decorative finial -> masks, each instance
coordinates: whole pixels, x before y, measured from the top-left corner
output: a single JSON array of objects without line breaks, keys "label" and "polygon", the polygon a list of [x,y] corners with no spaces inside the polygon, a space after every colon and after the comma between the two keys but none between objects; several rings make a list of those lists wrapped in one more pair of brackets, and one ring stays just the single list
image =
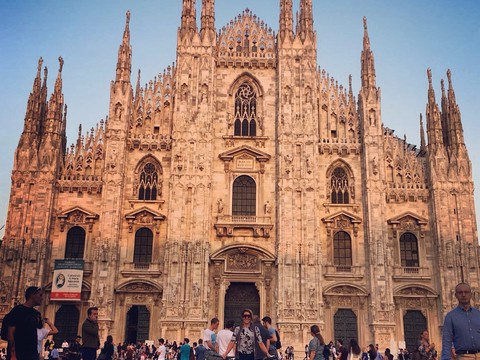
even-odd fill
[{"label": "decorative finial", "polygon": [[365,15],[363,18],[363,20],[364,30],[367,31],[367,19]]},{"label": "decorative finial", "polygon": [[62,57],[61,56],[58,58],[60,66],[59,68],[59,72],[62,72],[63,67],[64,63],[64,61]]},{"label": "decorative finial", "polygon": [[43,63],[43,59],[41,56],[38,61],[38,66],[37,68],[39,73],[41,70],[41,68]]},{"label": "decorative finial", "polygon": [[451,72],[449,68],[447,71],[447,75],[449,86],[449,88],[452,88],[452,83]]},{"label": "decorative finial", "polygon": [[445,90],[444,81],[442,78],[440,82],[441,83],[441,87],[442,95],[445,95]]},{"label": "decorative finial", "polygon": [[349,87],[351,90],[352,86],[352,76],[350,73],[349,78]]},{"label": "decorative finial", "polygon": [[131,14],[129,10],[127,10],[126,15],[126,24],[128,27],[130,20],[130,16]]},{"label": "decorative finial", "polygon": [[432,86],[432,73],[430,68],[427,68],[427,74],[429,85]]},{"label": "decorative finial", "polygon": [[48,69],[46,66],[44,69],[44,79],[46,79],[48,75]]}]

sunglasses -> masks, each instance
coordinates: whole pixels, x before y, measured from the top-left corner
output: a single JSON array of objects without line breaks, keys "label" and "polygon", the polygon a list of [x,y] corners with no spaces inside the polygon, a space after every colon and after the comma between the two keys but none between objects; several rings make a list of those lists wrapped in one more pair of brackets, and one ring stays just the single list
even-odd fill
[{"label": "sunglasses", "polygon": [[249,314],[243,314],[243,318],[250,318],[253,317]]}]

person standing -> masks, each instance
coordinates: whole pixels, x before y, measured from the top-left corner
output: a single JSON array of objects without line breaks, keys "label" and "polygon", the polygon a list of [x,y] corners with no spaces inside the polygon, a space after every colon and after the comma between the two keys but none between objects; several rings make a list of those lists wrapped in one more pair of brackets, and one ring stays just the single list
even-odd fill
[{"label": "person standing", "polygon": [[[217,335],[217,352],[220,354],[226,353],[225,352],[230,342],[233,335],[234,324],[234,320],[228,320],[226,323],[225,328],[219,331]],[[235,353],[233,349],[227,354],[227,357],[229,357],[233,358],[235,355]]]},{"label": "person standing", "polygon": [[25,303],[16,306],[9,312],[8,331],[8,341],[7,358],[11,360],[39,360],[37,327],[41,326],[41,314],[33,307],[41,305],[44,296],[42,288],[35,286],[29,286],[25,292]]},{"label": "person standing", "polygon": [[348,360],[360,360],[362,352],[360,347],[356,340],[355,339],[351,339],[349,343],[348,350]]},{"label": "person standing", "polygon": [[69,344],[66,339],[65,339],[62,344],[61,346],[62,348],[62,353],[65,354],[66,354],[67,349],[68,351]]},{"label": "person standing", "polygon": [[53,360],[58,360],[60,356],[59,353],[58,348],[55,347],[51,350],[50,354],[50,358]]},{"label": "person standing", "polygon": [[76,339],[70,343],[70,345],[68,349],[68,357],[67,355],[68,360],[80,360],[81,358],[81,336],[77,335]]},{"label": "person standing", "polygon": [[263,327],[264,326],[267,330],[269,335],[268,350],[269,354],[274,356],[278,356],[277,351],[277,346],[276,348],[277,340],[276,330],[272,325],[272,321],[270,317],[266,316],[262,318]]},{"label": "person standing", "polygon": [[252,322],[253,312],[249,309],[242,310],[242,322],[241,326],[237,326],[233,332],[232,338],[225,352],[221,354],[224,359],[226,359],[227,355],[233,348],[236,344],[236,357],[240,360],[254,360],[256,357],[256,348],[255,346],[257,343],[264,355],[270,357],[261,337],[259,326],[254,326]]},{"label": "person standing", "polygon": [[103,347],[102,352],[103,352],[105,356],[105,360],[112,360],[114,355],[115,349],[114,351],[113,337],[110,335],[108,335]]},{"label": "person standing", "polygon": [[471,302],[472,294],[470,285],[466,283],[462,282],[455,287],[455,296],[458,301],[458,306],[449,312],[445,317],[442,334],[442,347],[441,360],[450,360],[452,356],[451,352],[454,347],[457,360],[474,359],[480,359],[480,311],[471,306]]},{"label": "person standing", "polygon": [[[37,349],[40,356],[42,353],[42,343],[44,339],[51,335],[56,335],[59,331],[52,322],[51,322],[46,318],[44,318],[43,321],[41,319],[39,323],[39,328],[37,328],[37,336],[38,342]],[[46,324],[50,327],[45,327],[44,324]],[[65,349],[64,352],[65,354]]]},{"label": "person standing", "polygon": [[182,346],[180,348],[180,360],[190,360],[190,355],[191,347],[189,344],[189,340],[188,338],[184,338],[184,342]]},{"label": "person standing", "polygon": [[308,345],[308,360],[326,360],[324,359],[323,350],[324,352],[325,343],[320,331],[319,327],[317,325],[313,325],[312,327],[311,325],[311,332],[312,338]]},{"label": "person standing", "polygon": [[[253,326],[258,328],[260,330],[260,334],[263,341],[263,343],[267,350],[268,352],[269,344],[269,339],[270,335],[267,328],[263,326],[258,315],[253,315],[252,320]],[[265,357],[261,350],[258,342],[256,343],[255,344],[255,360],[263,360]]]},{"label": "person standing", "polygon": [[338,339],[337,342],[337,359],[340,360],[347,360],[348,356],[348,351],[343,345],[343,341],[342,339]]},{"label": "person standing", "polygon": [[218,327],[219,323],[219,319],[215,317],[211,319],[210,326],[204,330],[204,334],[203,339],[204,345],[207,349],[208,350],[215,351],[215,340],[216,338],[215,331]]},{"label": "person standing", "polygon": [[417,345],[417,349],[420,355],[423,360],[432,360],[437,358],[437,352],[435,349],[435,344],[430,342],[428,329],[427,331],[426,329],[421,332],[420,337],[420,338]]},{"label": "person standing", "polygon": [[[199,339],[198,342],[198,346],[195,347],[195,356],[196,360],[205,360],[206,358],[206,352],[207,350],[203,344],[203,339]],[[217,339],[218,341],[218,336]]]},{"label": "person standing", "polygon": [[86,320],[82,323],[82,338],[83,342],[82,351],[82,356],[83,360],[96,360],[96,352],[100,345],[99,333],[98,318],[98,307],[90,307],[87,311],[87,316]]},{"label": "person standing", "polygon": [[165,340],[162,338],[160,338],[159,341],[159,346],[157,350],[157,352],[158,360],[165,360],[166,356],[166,351]]}]

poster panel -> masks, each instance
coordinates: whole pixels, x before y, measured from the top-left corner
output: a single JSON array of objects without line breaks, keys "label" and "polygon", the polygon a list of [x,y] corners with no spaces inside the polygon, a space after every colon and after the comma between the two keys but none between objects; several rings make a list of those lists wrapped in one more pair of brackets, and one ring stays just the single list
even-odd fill
[{"label": "poster panel", "polygon": [[50,297],[50,300],[73,301],[81,301],[81,293],[83,277],[84,260],[80,259],[61,260],[57,259],[55,262],[52,284],[52,289]]}]

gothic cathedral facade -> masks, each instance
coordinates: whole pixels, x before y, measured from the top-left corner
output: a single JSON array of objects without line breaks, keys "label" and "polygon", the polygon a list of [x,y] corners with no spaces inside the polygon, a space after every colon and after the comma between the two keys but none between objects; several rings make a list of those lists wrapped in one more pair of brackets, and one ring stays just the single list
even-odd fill
[{"label": "gothic cathedral facade", "polygon": [[[282,343],[301,349],[309,339],[309,326],[319,324],[326,339],[357,337],[360,344],[379,343],[381,348],[394,347],[404,340],[409,347],[424,327],[438,344],[444,315],[457,303],[451,291],[461,279],[473,285],[475,305],[480,305],[480,274],[471,164],[464,142],[462,124],[449,71],[438,105],[432,85],[432,73],[428,71],[426,135],[420,118],[421,146],[410,145],[382,123],[381,101],[366,21],[361,59],[361,88],[356,98],[350,85],[343,87],[317,66],[316,35],[313,26],[312,0],[300,0],[299,17],[294,21],[292,0],[280,0],[279,28],[277,34],[248,9],[219,30],[215,28],[215,0],[204,0],[198,28],[195,0],[183,0],[176,63],[142,88],[139,73],[136,85],[132,85],[129,13],[119,51],[115,79],[111,84],[109,117],[84,135],[80,129],[77,143],[66,147],[66,108],[62,92],[62,58],[53,93],[47,101],[46,69],[42,80],[42,60],[28,102],[23,131],[15,155],[7,223],[1,253],[0,311],[3,316],[29,285],[44,285],[48,296],[42,311],[58,325],[62,339],[77,334],[89,306],[99,306],[102,339],[111,333],[116,341],[156,339],[198,339],[211,317],[239,320],[241,307],[252,307],[257,314],[271,316],[282,335]],[[49,299],[55,259],[84,259],[81,300],[73,302]]]}]

